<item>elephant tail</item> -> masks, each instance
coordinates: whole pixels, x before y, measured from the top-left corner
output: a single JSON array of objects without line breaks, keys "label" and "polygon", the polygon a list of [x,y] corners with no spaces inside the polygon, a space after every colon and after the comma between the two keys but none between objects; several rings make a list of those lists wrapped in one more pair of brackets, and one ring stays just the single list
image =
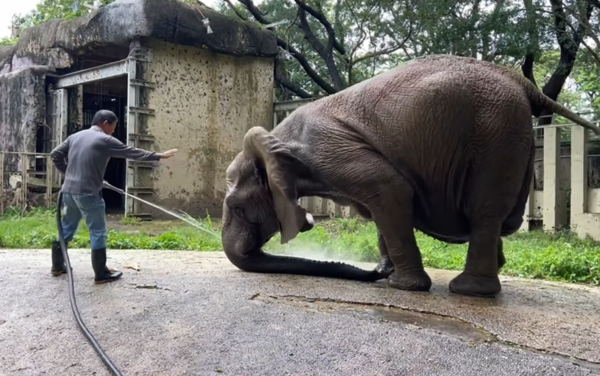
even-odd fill
[{"label": "elephant tail", "polygon": [[556,114],[560,115],[592,131],[597,135],[600,135],[600,128],[591,122],[582,118],[580,116],[561,105],[544,94],[538,89],[528,80],[522,76],[522,81],[526,81],[528,96],[532,105],[533,113],[535,117],[539,117],[544,109]]},{"label": "elephant tail", "polygon": [[334,278],[367,282],[374,282],[386,277],[375,270],[369,271],[365,270],[340,262],[335,262],[319,261],[295,257],[274,255],[268,254],[260,251],[242,259],[228,257],[233,264],[240,269],[248,272],[261,273],[287,274]]}]

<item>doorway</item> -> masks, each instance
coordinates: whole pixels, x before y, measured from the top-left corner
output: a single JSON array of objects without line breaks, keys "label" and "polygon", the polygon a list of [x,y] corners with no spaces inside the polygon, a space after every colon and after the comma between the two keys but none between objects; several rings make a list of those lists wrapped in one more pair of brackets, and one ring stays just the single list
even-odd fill
[{"label": "doorway", "polygon": [[[82,110],[83,118],[83,129],[87,129],[91,127],[92,119],[96,112],[102,109],[114,112],[118,118],[118,124],[112,136],[127,144],[127,121],[126,117],[127,95],[127,77],[120,77],[112,79],[84,85],[83,86]],[[125,190],[127,174],[126,168],[126,159],[112,158],[109,161],[104,178],[108,183],[118,188]],[[108,189],[102,189],[102,194],[106,204],[106,214],[124,214],[125,198],[120,194]]]}]

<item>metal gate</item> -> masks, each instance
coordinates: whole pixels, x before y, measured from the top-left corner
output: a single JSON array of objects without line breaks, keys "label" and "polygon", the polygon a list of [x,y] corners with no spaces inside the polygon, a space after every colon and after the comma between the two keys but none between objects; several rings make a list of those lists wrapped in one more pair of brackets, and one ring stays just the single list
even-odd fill
[{"label": "metal gate", "polygon": [[[87,129],[91,127],[93,118],[97,111],[102,110],[108,110],[114,112],[119,120],[118,125],[113,136],[126,144],[126,129],[127,125],[126,112],[126,98],[121,95],[116,95],[100,94],[84,92],[82,102],[83,128]],[[122,159],[111,158],[108,163],[104,179],[113,186],[124,189],[126,184],[125,161]],[[119,210],[124,208],[124,198],[120,194],[108,189],[103,189],[103,196],[106,202],[107,210],[117,209]]]}]

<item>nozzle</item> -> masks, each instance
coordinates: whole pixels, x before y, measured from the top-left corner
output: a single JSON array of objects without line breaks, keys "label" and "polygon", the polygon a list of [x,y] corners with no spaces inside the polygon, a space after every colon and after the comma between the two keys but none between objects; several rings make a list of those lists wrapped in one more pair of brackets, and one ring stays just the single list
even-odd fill
[{"label": "nozzle", "polygon": [[201,19],[207,30],[207,34],[212,34],[213,32],[209,24],[209,22],[210,22],[208,18]]}]

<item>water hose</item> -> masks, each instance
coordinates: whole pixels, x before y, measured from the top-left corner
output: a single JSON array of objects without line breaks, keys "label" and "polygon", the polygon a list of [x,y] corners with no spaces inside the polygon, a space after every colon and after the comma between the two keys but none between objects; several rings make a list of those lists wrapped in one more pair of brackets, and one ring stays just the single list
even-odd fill
[{"label": "water hose", "polygon": [[58,197],[56,221],[57,225],[60,245],[64,260],[66,261],[67,272],[69,284],[69,294],[72,311],[80,329],[108,369],[116,376],[120,376],[122,375],[118,368],[115,366],[105,353],[93,335],[85,325],[81,317],[76,303],[72,270],[67,250],[62,227],[61,213],[63,194],[62,190],[60,190]]},{"label": "water hose", "polygon": [[[83,322],[76,304],[71,264],[68,255],[62,227],[61,212],[63,197],[62,189],[59,193],[57,203],[57,212],[56,221],[58,230],[60,247],[66,264],[69,283],[69,294],[72,310],[80,329],[108,369],[116,376],[121,376],[120,372],[105,353],[91,332],[87,328]],[[179,215],[157,205],[144,200],[136,196],[130,194],[121,189],[115,187],[104,181],[103,186],[114,191],[142,202],[154,207],[214,236],[219,239],[218,235],[207,229],[197,222]]]}]

